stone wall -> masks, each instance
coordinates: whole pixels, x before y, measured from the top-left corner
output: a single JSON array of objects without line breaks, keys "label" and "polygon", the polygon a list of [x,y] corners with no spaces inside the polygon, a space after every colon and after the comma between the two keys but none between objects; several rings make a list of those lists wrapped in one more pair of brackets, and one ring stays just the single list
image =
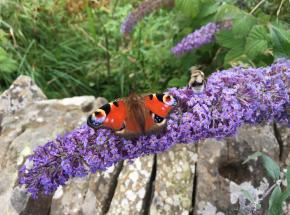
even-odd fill
[{"label": "stone wall", "polygon": [[[76,97],[58,100],[49,100],[29,77],[21,76],[0,97],[0,142],[1,146],[0,157],[0,208],[1,214],[47,214],[56,215],[67,214],[71,215],[88,214],[180,214],[202,214],[206,215],[225,214],[242,214],[238,209],[237,197],[242,189],[255,189],[259,192],[271,182],[259,162],[251,162],[246,165],[241,165],[247,156],[256,151],[263,151],[280,163],[282,168],[286,168],[286,164],[290,161],[290,130],[273,124],[256,127],[245,126],[240,129],[235,137],[219,141],[212,139],[193,144],[183,145],[177,145],[165,153],[138,158],[133,163],[121,162],[104,172],[98,172],[83,178],[79,178],[69,181],[67,185],[58,189],[53,196],[41,196],[36,200],[31,199],[24,189],[18,186],[17,175],[19,167],[23,164],[25,157],[32,153],[35,148],[49,140],[84,123],[88,114],[95,108],[106,102],[105,98],[96,98],[92,96]],[[287,206],[284,211],[287,215]]]}]

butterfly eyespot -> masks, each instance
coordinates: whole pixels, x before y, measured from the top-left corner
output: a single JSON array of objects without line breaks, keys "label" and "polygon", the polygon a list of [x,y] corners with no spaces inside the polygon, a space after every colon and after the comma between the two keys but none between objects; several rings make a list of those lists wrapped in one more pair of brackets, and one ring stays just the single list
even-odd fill
[{"label": "butterfly eyespot", "polygon": [[165,93],[163,97],[163,101],[166,105],[171,106],[176,106],[177,105],[177,101],[173,96],[166,94]]},{"label": "butterfly eyespot", "polygon": [[102,118],[104,116],[102,112],[95,112],[94,114],[96,118]]},{"label": "butterfly eyespot", "polygon": [[166,120],[164,119],[166,118],[161,117],[156,114],[152,114],[152,117],[155,123],[158,124],[164,124]]},{"label": "butterfly eyespot", "polygon": [[104,110],[100,109],[99,109],[93,113],[89,116],[87,120],[87,124],[91,127],[97,128],[98,127],[102,125],[106,118],[106,114]]}]

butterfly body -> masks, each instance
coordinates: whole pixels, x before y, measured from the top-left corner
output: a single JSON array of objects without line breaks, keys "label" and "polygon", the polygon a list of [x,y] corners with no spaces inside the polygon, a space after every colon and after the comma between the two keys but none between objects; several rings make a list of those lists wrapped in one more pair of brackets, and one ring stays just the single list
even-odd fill
[{"label": "butterfly body", "polygon": [[166,123],[166,118],[172,109],[177,103],[175,99],[171,96],[167,94],[152,94],[143,96],[135,94],[131,94],[126,98],[120,99],[113,102],[108,103],[99,108],[93,113],[89,116],[87,122],[90,127],[94,128],[105,127],[113,129],[118,134],[124,136],[134,136],[148,133],[153,132],[160,130],[165,127]]}]

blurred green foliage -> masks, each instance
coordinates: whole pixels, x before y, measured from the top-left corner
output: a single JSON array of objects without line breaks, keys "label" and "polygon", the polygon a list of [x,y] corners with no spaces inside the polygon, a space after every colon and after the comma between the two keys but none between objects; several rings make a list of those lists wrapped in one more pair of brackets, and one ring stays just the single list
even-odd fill
[{"label": "blurred green foliage", "polygon": [[[140,92],[150,92],[161,91],[170,86],[184,86],[188,79],[188,68],[197,64],[202,65],[203,70],[208,74],[215,70],[224,68],[241,63],[245,65],[262,66],[270,63],[277,57],[283,56],[289,57],[289,43],[290,33],[288,23],[290,6],[288,1],[237,1],[232,0],[224,1],[202,0],[176,0],[176,8],[172,10],[160,10],[147,17],[136,26],[129,40],[124,38],[120,32],[120,25],[132,8],[142,1],[138,0],[131,1],[107,0],[91,1],[87,0],[1,0],[0,5],[0,77],[1,91],[7,88],[18,75],[23,74],[31,76],[50,98],[57,98],[76,95],[91,94],[111,99],[128,95],[131,91]],[[231,18],[235,22],[232,31],[221,31],[217,36],[217,42],[203,47],[179,58],[174,57],[170,52],[171,47],[175,45],[184,36],[203,25],[211,21],[218,21]]]},{"label": "blurred green foliage", "polygon": [[110,98],[127,95],[131,91],[157,91],[165,88],[169,77],[175,75],[175,59],[169,51],[172,44],[171,39],[178,28],[174,25],[175,16],[173,12],[161,11],[145,19],[136,29],[130,41],[125,41],[120,32],[120,24],[133,7],[127,3],[120,3],[114,1],[104,7],[96,8],[84,5],[82,9],[69,12],[67,1],[14,0],[7,1],[1,5],[0,38],[1,43],[0,56],[0,78],[2,90],[8,87],[12,80],[21,74],[30,75],[49,97],[60,97],[87,94],[101,95]]}]

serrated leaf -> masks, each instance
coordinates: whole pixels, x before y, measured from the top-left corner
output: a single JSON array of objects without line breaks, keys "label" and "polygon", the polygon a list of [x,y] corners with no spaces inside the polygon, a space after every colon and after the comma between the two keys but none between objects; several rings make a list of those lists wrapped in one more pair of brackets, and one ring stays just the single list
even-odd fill
[{"label": "serrated leaf", "polygon": [[252,59],[258,55],[263,53],[267,50],[268,46],[269,36],[267,30],[264,26],[260,25],[256,25],[251,28],[251,29],[246,40],[245,53]]},{"label": "serrated leaf", "polygon": [[224,64],[229,64],[231,65],[235,63],[235,61],[240,60],[244,55],[244,48],[245,44],[243,40],[240,40],[240,43],[236,44],[231,50],[229,50],[225,56],[224,60]]},{"label": "serrated leaf", "polygon": [[265,52],[267,50],[268,46],[268,42],[265,40],[256,40],[249,38],[248,38],[246,42],[245,51],[246,54],[252,59],[256,57],[258,55]]},{"label": "serrated leaf", "polygon": [[244,47],[243,49],[233,48],[235,49],[231,49],[230,52],[229,50],[225,56],[224,60],[224,64],[228,64],[232,65],[234,63],[232,62],[236,60],[244,54]]},{"label": "serrated leaf", "polygon": [[281,215],[282,213],[282,202],[283,202],[281,197],[282,195],[281,189],[278,185],[272,192],[270,197],[269,200],[269,205],[267,214],[270,215]]},{"label": "serrated leaf", "polygon": [[261,25],[256,25],[252,27],[250,31],[248,36],[252,38],[253,39],[257,39],[269,41],[269,35],[267,30],[265,26]]},{"label": "serrated leaf", "polygon": [[265,168],[270,177],[274,180],[279,180],[280,176],[280,169],[277,163],[272,159],[270,157],[263,154],[262,156],[263,164],[263,165]]},{"label": "serrated leaf", "polygon": [[244,197],[250,201],[252,203],[256,202],[255,201],[253,196],[249,191],[245,190],[241,190],[241,192],[242,192]]},{"label": "serrated leaf", "polygon": [[221,21],[230,20],[228,19],[232,20],[234,19],[241,14],[241,10],[233,5],[226,3],[219,7],[219,8],[216,15],[216,21]]},{"label": "serrated leaf", "polygon": [[198,0],[175,0],[176,7],[184,13],[184,14],[193,18],[196,17],[199,12],[200,1]]},{"label": "serrated leaf", "polygon": [[216,34],[216,41],[222,46],[230,49],[240,45],[242,42],[243,44],[243,39],[239,38],[234,38],[234,36],[232,32],[228,30],[222,30]]},{"label": "serrated leaf", "polygon": [[284,57],[288,58],[290,55],[290,39],[288,33],[288,32],[283,29],[277,27],[273,25],[270,26],[270,31],[271,39],[274,49],[274,53],[276,57]]},{"label": "serrated leaf", "polygon": [[244,37],[247,36],[251,29],[256,23],[256,19],[252,16],[245,14],[243,14],[240,18],[235,20],[233,23],[233,27],[232,28],[233,34],[240,37]]},{"label": "serrated leaf", "polygon": [[200,10],[198,15],[198,19],[203,19],[208,16],[213,14],[217,11],[218,7],[219,4],[217,3],[211,2],[213,1],[206,2],[202,2],[202,0],[201,0],[202,4],[200,4]]},{"label": "serrated leaf", "polygon": [[260,156],[264,155],[263,154],[262,152],[257,152],[253,153],[253,154],[248,156],[247,159],[242,163],[244,164],[250,161],[250,160],[254,160]]}]

